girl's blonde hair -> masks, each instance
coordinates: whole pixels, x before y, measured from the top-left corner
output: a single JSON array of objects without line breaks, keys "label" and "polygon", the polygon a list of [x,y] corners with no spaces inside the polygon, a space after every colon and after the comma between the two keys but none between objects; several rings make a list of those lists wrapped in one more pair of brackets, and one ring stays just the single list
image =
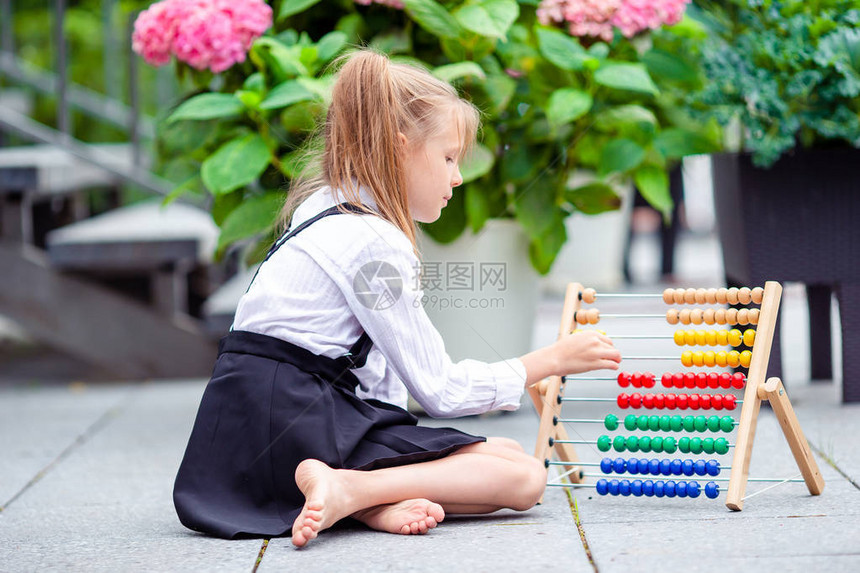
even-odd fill
[{"label": "girl's blonde hair", "polygon": [[[357,185],[366,186],[376,202],[378,214],[398,227],[410,239],[417,254],[415,225],[409,209],[405,184],[404,152],[397,133],[403,133],[409,141],[422,141],[440,134],[452,121],[456,122],[461,144],[460,157],[464,156],[473,145],[479,124],[479,111],[470,103],[460,98],[452,86],[423,69],[411,65],[391,62],[386,55],[367,49],[360,49],[338,58],[334,65],[341,65],[332,92],[332,98],[323,128],[322,143],[318,132],[311,139],[305,149],[307,160],[303,174],[292,181],[286,202],[281,212],[281,225],[286,227],[297,207],[310,195],[325,185],[341,190],[348,201],[372,211],[361,204]],[[325,147],[320,154],[321,142]]]}]

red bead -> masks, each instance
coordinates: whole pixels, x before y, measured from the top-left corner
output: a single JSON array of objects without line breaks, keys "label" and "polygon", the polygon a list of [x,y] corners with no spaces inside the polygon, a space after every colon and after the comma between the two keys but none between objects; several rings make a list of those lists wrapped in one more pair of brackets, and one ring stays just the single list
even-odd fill
[{"label": "red bead", "polygon": [[732,380],[732,386],[737,389],[741,389],[744,388],[745,382],[745,378],[742,373],[738,372],[733,375]]},{"label": "red bead", "polygon": [[700,389],[705,389],[708,384],[708,377],[707,373],[701,372],[696,374],[696,386]]},{"label": "red bead", "polygon": [[670,373],[664,373],[661,378],[661,382],[664,388],[671,388],[672,386],[672,374]]},{"label": "red bead", "polygon": [[699,409],[700,405],[700,394],[690,394],[688,398],[689,405],[690,409],[694,409],[695,410]]},{"label": "red bead", "polygon": [[732,374],[724,372],[719,375],[720,382],[719,386],[725,389],[730,388],[732,380]]},{"label": "red bead", "polygon": [[723,396],[723,404],[725,409],[730,410],[734,410],[737,405],[736,399],[735,395],[727,394]]},{"label": "red bead", "polygon": [[700,400],[700,407],[703,409],[710,409],[712,406],[712,396],[709,394],[703,394],[699,396]]},{"label": "red bead", "polygon": [[673,393],[669,393],[664,396],[665,407],[668,409],[676,409],[676,402],[677,396]]},{"label": "red bead", "polygon": [[712,372],[707,375],[708,377],[708,388],[715,389],[719,387],[719,374]]},{"label": "red bead", "polygon": [[719,394],[712,395],[710,400],[711,402],[711,406],[713,409],[720,410],[723,408],[723,396]]},{"label": "red bead", "polygon": [[654,406],[654,398],[655,398],[654,394],[648,393],[643,396],[643,405],[645,408],[652,409]]},{"label": "red bead", "polygon": [[683,388],[684,386],[684,374],[682,373],[675,373],[672,378],[674,387],[679,388]]},{"label": "red bead", "polygon": [[630,374],[628,373],[622,372],[618,374],[617,379],[618,385],[621,387],[626,387],[630,385]]},{"label": "red bead", "polygon": [[659,409],[663,409],[665,406],[665,399],[664,394],[657,394],[655,395],[654,404],[655,408]]},{"label": "red bead", "polygon": [[651,373],[646,373],[644,376],[643,383],[644,387],[649,388],[653,388],[656,384],[655,375]]},{"label": "red bead", "polygon": [[684,376],[684,386],[689,389],[695,388],[696,384],[696,374],[692,372],[687,372]]},{"label": "red bead", "polygon": [[631,381],[632,386],[636,388],[641,388],[642,386],[642,381],[643,377],[642,373],[638,372],[636,372],[632,374]]},{"label": "red bead", "polygon": [[635,393],[630,396],[629,402],[630,400],[630,406],[637,409],[641,407],[642,401],[642,397],[640,393]]},{"label": "red bead", "polygon": [[629,402],[629,396],[625,393],[620,393],[617,398],[617,403],[618,407],[624,409],[628,408]]},{"label": "red bead", "polygon": [[688,403],[689,399],[687,394],[679,394],[677,397],[677,407],[680,409],[688,409]]}]

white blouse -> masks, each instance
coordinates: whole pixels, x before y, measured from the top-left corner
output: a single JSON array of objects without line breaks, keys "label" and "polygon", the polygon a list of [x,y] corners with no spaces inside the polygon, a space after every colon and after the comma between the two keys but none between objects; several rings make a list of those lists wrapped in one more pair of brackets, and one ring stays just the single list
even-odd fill
[{"label": "white blouse", "polygon": [[[439,418],[476,414],[492,410],[517,410],[527,375],[523,362],[517,358],[491,363],[468,359],[453,363],[445,349],[443,340],[420,303],[424,294],[415,276],[420,266],[410,241],[396,226],[374,215],[337,214],[318,220],[285,243],[260,269],[256,278],[238,306],[232,329],[269,335],[303,347],[316,354],[334,358],[345,354],[365,330],[374,343],[364,367],[353,370],[359,381],[358,397],[372,398],[407,408],[407,389],[429,415]],[[340,193],[337,201],[330,188],[326,186],[307,198],[293,214],[292,229],[327,208],[346,200]],[[362,202],[373,209],[377,206],[366,189],[359,189]],[[385,283],[391,296],[374,301],[375,293],[383,292]]]}]

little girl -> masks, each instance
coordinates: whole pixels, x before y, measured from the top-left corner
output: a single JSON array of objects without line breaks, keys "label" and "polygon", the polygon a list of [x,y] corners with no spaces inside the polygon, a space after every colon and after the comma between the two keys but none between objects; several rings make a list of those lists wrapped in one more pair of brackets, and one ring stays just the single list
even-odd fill
[{"label": "little girl", "polygon": [[[174,503],[181,522],[189,528],[221,537],[291,535],[294,545],[301,547],[342,518],[351,517],[377,530],[406,534],[426,533],[450,513],[487,513],[503,508],[527,510],[542,497],[547,470],[513,440],[472,436],[450,428],[418,427],[416,418],[405,410],[408,390],[432,417],[449,417],[518,408],[524,388],[548,376],[619,367],[620,355],[608,338],[596,332],[566,335],[553,344],[517,358],[493,363],[465,360],[453,364],[420,303],[422,293],[412,279],[418,267],[415,222],[434,222],[462,180],[458,165],[475,138],[479,113],[449,85],[417,67],[390,62],[384,55],[363,49],[350,55],[338,73],[324,128],[324,151],[315,174],[293,185],[283,212],[291,228],[272,248],[238,307],[232,331],[222,339],[213,375],[205,390],[174,489]],[[398,283],[403,289],[391,288],[382,301],[374,299],[374,286]]]}]

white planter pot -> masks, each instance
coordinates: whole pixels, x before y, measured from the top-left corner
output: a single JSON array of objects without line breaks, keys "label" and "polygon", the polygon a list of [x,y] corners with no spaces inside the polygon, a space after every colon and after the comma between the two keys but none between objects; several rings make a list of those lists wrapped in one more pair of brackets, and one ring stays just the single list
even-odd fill
[{"label": "white planter pot", "polygon": [[534,317],[539,299],[540,281],[529,260],[527,237],[516,220],[490,219],[478,235],[467,232],[453,243],[442,245],[423,235],[418,236],[423,262],[424,308],[445,341],[446,350],[454,361],[470,358],[490,362],[521,356],[531,350]]},{"label": "white planter pot", "polygon": [[[553,265],[549,274],[542,279],[543,291],[555,294],[564,294],[567,284],[571,282],[579,282],[585,286],[606,290],[615,290],[624,283],[623,268],[624,251],[629,232],[633,199],[633,191],[632,184],[616,190],[623,202],[619,210],[596,215],[587,215],[577,212],[565,219],[567,239]],[[584,185],[590,177],[586,174],[577,174],[572,185]]]}]

